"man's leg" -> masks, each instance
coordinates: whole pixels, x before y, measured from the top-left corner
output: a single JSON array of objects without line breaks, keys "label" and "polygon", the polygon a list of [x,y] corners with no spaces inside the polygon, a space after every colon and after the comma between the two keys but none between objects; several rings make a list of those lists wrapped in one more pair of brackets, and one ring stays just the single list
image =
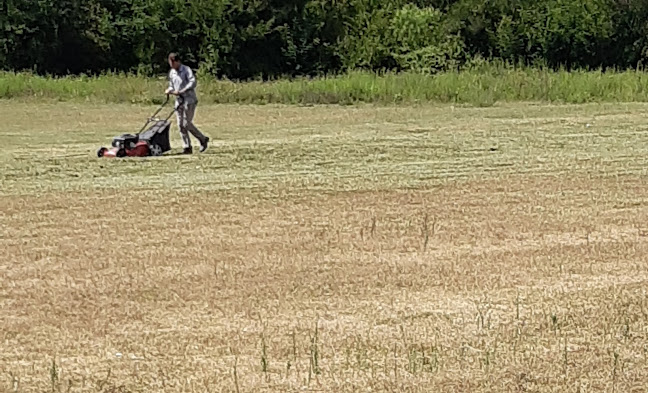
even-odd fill
[{"label": "man's leg", "polygon": [[186,109],[184,105],[180,105],[177,109],[177,119],[178,125],[182,140],[183,146],[185,150],[191,149],[191,140],[187,128],[187,113]]},{"label": "man's leg", "polygon": [[196,109],[196,104],[192,104],[187,106],[185,110],[185,116],[186,126],[185,124],[186,131],[190,132],[201,144],[201,151],[205,151],[203,150],[206,149],[209,138],[204,135],[193,123],[194,118]]}]

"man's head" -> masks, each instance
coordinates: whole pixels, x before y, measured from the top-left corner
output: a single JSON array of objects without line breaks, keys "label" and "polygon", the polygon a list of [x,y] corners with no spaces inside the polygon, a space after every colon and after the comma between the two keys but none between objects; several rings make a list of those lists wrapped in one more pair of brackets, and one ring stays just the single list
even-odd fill
[{"label": "man's head", "polygon": [[181,62],[180,56],[176,53],[170,53],[168,57],[169,66],[174,69],[177,70],[179,69],[182,63]]}]

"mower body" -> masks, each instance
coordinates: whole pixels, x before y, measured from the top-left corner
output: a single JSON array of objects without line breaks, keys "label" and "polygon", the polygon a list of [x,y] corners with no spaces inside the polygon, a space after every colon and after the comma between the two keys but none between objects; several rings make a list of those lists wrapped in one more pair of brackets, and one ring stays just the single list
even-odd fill
[{"label": "mower body", "polygon": [[167,120],[154,120],[152,126],[145,131],[139,134],[125,134],[118,136],[113,139],[111,148],[101,147],[97,152],[97,156],[101,158],[142,157],[153,156],[160,156],[171,149],[169,139],[170,122]]},{"label": "mower body", "polygon": [[143,141],[140,141],[128,148],[122,147],[117,147],[107,148],[103,147],[99,149],[98,153],[98,157],[109,158],[136,157],[146,157],[151,155],[149,146],[147,142]]}]

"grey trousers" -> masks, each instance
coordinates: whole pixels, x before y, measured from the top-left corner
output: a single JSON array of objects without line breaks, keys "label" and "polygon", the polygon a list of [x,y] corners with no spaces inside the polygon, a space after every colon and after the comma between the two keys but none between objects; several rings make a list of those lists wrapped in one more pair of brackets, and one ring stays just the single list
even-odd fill
[{"label": "grey trousers", "polygon": [[205,141],[206,137],[193,123],[197,104],[189,104],[187,105],[180,105],[177,109],[177,119],[183,144],[183,148],[191,148],[191,141],[189,133],[195,137],[202,145]]}]

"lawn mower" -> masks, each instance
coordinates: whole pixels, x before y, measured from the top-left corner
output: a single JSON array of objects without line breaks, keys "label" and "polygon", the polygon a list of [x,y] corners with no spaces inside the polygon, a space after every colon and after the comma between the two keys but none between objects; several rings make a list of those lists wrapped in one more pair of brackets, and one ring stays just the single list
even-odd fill
[{"label": "lawn mower", "polygon": [[137,134],[125,134],[118,136],[113,139],[111,148],[102,147],[96,152],[99,158],[108,158],[160,156],[171,149],[169,138],[170,124],[169,120],[175,112],[175,108],[164,120],[156,117],[164,108],[169,103],[169,96],[168,94],[166,100],[162,105],[152,116],[148,118],[146,123]]}]

